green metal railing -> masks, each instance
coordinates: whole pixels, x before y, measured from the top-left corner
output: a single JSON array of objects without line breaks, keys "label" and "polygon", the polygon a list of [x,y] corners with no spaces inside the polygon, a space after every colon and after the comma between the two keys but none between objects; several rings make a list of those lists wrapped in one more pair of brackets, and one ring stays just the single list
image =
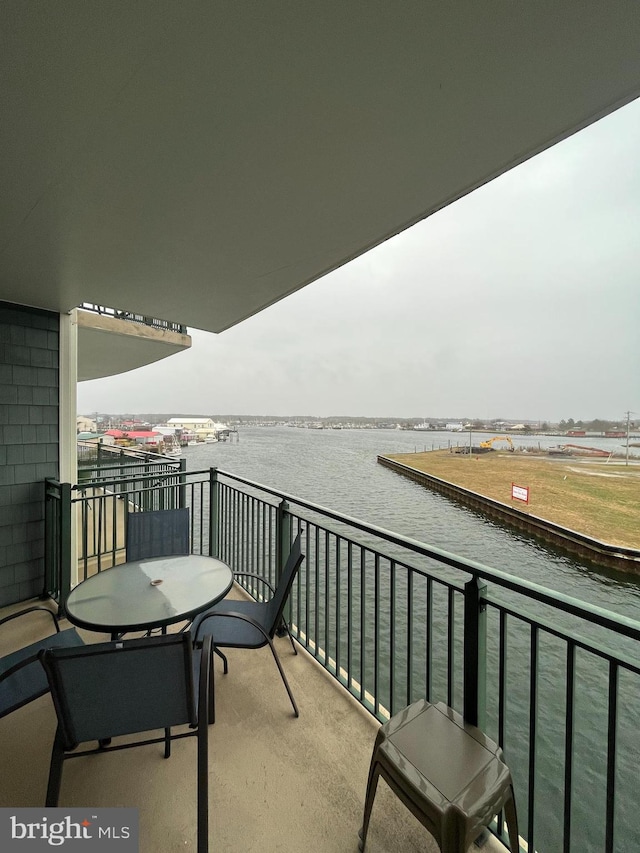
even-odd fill
[{"label": "green metal railing", "polygon": [[[91,571],[100,571],[124,560],[127,510],[131,509],[140,511],[185,506],[185,461],[168,459],[154,454],[142,454],[136,460],[131,456],[116,459],[111,463],[97,463],[79,472],[81,478],[76,485],[60,483],[52,479],[45,480],[45,561],[44,594],[53,597],[63,607],[70,590],[73,577],[84,580]],[[72,513],[76,515],[76,542],[78,553],[77,572],[72,568]]]},{"label": "green metal railing", "polygon": [[94,441],[77,441],[77,457],[80,476],[90,479],[100,471],[111,468],[111,476],[115,477],[118,471],[126,466],[144,463],[152,463],[169,468],[179,467],[181,460],[168,457],[162,454],[145,450],[143,445],[132,447],[121,447],[114,445],[104,444]]},{"label": "green metal railing", "polygon": [[[289,599],[287,618],[293,635],[318,662],[380,721],[421,697],[453,706],[502,745],[514,777],[522,833],[530,850],[551,851],[640,849],[640,835],[635,804],[637,733],[640,728],[640,624],[530,582],[226,472],[212,469],[198,472],[152,471],[72,486],[47,482],[47,503],[53,519],[48,523],[47,560],[53,555],[60,563],[48,588],[63,604],[70,585],[70,554],[65,544],[75,511],[86,548],[79,566],[79,579],[125,558],[120,547],[125,506],[140,510],[178,505],[191,508],[191,550],[221,557],[235,569],[256,573],[275,584],[294,535],[302,530],[305,558]],[[492,829],[503,838],[501,820]],[[250,586],[247,590],[257,598],[262,591]]]}]

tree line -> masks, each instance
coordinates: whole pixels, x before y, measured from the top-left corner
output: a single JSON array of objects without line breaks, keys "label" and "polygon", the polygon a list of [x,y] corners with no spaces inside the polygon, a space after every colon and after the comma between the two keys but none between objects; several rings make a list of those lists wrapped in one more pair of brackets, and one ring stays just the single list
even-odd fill
[{"label": "tree line", "polygon": [[[590,421],[576,420],[569,418],[570,419],[560,421],[558,425],[559,429],[564,431],[575,429],[579,429],[596,432],[615,431],[626,430],[626,421],[611,421],[600,419],[595,419]],[[631,428],[636,424],[630,423]]]}]

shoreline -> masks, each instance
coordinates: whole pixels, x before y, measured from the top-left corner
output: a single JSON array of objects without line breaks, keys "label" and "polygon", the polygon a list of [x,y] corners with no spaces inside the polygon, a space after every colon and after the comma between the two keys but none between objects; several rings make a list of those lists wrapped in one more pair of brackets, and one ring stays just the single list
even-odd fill
[{"label": "shoreline", "polygon": [[640,576],[640,550],[611,544],[601,541],[483,495],[383,455],[378,455],[378,463],[426,487],[438,492],[448,498],[518,531],[523,532],[565,554],[587,560],[598,566],[615,569]]}]

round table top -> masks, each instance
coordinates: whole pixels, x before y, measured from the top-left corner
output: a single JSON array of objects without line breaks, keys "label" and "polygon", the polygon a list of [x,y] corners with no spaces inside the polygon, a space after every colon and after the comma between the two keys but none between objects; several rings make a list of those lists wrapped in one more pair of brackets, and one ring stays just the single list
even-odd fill
[{"label": "round table top", "polygon": [[162,627],[191,618],[224,598],[232,586],[233,576],[230,566],[218,559],[202,555],[175,555],[166,557],[157,557],[116,565],[88,578],[73,589],[67,598],[65,609],[69,621],[80,627],[96,631],[111,633]]}]

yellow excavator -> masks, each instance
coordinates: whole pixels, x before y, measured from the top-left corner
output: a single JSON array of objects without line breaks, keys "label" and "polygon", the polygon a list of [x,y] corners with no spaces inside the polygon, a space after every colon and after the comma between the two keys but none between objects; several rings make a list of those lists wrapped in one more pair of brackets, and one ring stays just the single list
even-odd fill
[{"label": "yellow excavator", "polygon": [[515,449],[512,441],[509,436],[497,436],[480,443],[480,448],[489,449],[493,449],[492,446],[494,442],[501,441],[506,441],[510,447],[508,448],[512,453]]}]

